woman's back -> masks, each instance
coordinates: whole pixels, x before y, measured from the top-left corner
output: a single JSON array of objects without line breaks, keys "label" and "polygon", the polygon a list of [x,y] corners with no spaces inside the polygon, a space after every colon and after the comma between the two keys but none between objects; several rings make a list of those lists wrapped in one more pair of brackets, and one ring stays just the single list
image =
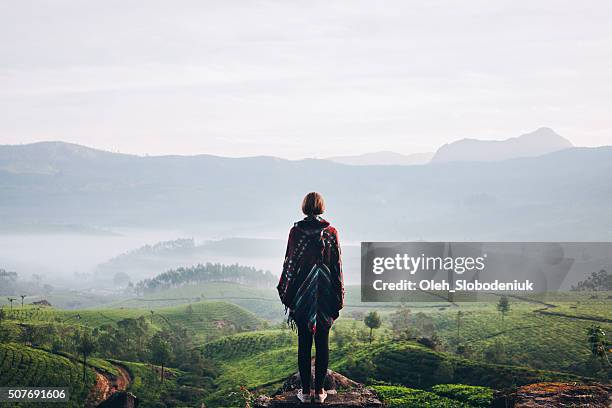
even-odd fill
[{"label": "woman's back", "polygon": [[316,324],[322,324],[329,327],[338,316],[343,304],[343,285],[340,247],[338,241],[338,234],[335,228],[328,222],[319,216],[308,216],[294,225],[290,232],[282,275],[278,287],[280,297],[285,305],[289,310],[289,319],[301,323],[308,324],[312,331],[316,330]]}]

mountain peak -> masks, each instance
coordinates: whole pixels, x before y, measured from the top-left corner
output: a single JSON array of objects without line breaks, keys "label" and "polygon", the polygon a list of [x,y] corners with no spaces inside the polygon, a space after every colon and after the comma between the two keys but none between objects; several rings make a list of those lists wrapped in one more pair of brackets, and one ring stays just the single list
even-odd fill
[{"label": "mountain peak", "polygon": [[467,138],[444,145],[438,149],[431,161],[432,162],[469,161],[493,161],[504,160],[521,157],[529,157],[538,156],[572,147],[574,146],[569,140],[556,133],[553,129],[546,127],[541,127],[534,131],[500,141],[496,140],[483,140]]}]

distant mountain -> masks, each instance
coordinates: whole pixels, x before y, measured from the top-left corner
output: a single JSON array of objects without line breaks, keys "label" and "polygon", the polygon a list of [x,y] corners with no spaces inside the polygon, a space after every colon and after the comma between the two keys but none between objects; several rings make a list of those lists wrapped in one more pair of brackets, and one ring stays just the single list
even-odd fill
[{"label": "distant mountain", "polygon": [[114,153],[95,149],[75,144],[56,141],[50,141],[21,145],[0,145],[0,170],[13,174],[24,174],[55,175],[61,170],[102,160],[111,162],[129,160],[138,156]]},{"label": "distant mountain", "polygon": [[413,165],[424,164],[430,161],[433,156],[434,152],[418,153],[407,155],[389,151],[379,151],[381,152],[364,153],[366,154],[351,156],[340,156],[332,157],[325,159],[338,163],[350,165]]},{"label": "distant mountain", "polygon": [[463,139],[449,144],[445,144],[437,150],[431,161],[433,163],[459,161],[496,161],[522,157],[532,157],[554,152],[573,147],[572,143],[568,140],[559,135],[549,128],[544,127],[530,133],[500,141],[469,139]]},{"label": "distant mountain", "polygon": [[227,158],[212,156],[160,156],[144,157],[110,153],[57,142],[53,143],[0,147],[0,224],[8,220],[14,225],[91,225],[101,228],[132,227],[178,231],[185,236],[240,236],[285,239],[289,228],[300,215],[299,203],[306,191],[319,190],[325,195],[328,207],[326,214],[340,230],[342,242],[386,240],[610,240],[612,214],[612,147],[590,148],[570,148],[536,157],[490,162],[451,162],[414,166],[348,166],[325,160],[304,160],[292,161],[269,157]]}]

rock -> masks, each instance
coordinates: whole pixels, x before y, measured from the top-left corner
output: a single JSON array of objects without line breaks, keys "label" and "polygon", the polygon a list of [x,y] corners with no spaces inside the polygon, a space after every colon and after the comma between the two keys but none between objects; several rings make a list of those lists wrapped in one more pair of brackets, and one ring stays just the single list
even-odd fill
[{"label": "rock", "polygon": [[[383,405],[373,392],[362,384],[356,382],[342,375],[329,369],[324,386],[329,395],[324,404],[326,406],[337,408],[381,408]],[[275,392],[272,396],[261,396],[256,399],[253,405],[254,408],[290,408],[307,406],[310,404],[303,404],[297,399],[296,394],[301,385],[298,372],[287,379],[281,388]]]},{"label": "rock", "polygon": [[111,395],[111,397],[99,404],[97,408],[134,408],[138,407],[138,399],[131,393],[124,391],[120,391]]},{"label": "rock", "polygon": [[536,383],[519,387],[515,392],[500,394],[496,396],[493,406],[501,408],[511,407],[518,408],[535,408],[568,407],[612,408],[612,385],[568,383]]}]

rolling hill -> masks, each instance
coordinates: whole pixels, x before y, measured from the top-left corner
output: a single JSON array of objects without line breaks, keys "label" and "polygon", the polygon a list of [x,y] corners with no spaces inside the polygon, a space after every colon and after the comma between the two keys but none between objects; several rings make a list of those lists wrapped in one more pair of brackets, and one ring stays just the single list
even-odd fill
[{"label": "rolling hill", "polygon": [[[5,387],[67,387],[71,399],[64,406],[71,407],[82,407],[83,402],[87,399],[96,379],[93,370],[86,370],[85,382],[83,379],[83,369],[81,365],[70,359],[41,350],[35,349],[14,343],[0,343],[0,386]],[[40,406],[40,403],[31,403],[30,406]]]},{"label": "rolling hill", "polygon": [[101,309],[73,310],[66,310],[44,307],[35,307],[29,306],[6,312],[10,318],[20,322],[26,322],[37,325],[50,325],[58,327],[73,325],[85,326],[91,329],[105,325],[115,325],[120,321],[126,319],[137,319],[143,316],[156,330],[167,329],[171,330],[179,326],[189,330],[194,333],[194,340],[201,343],[228,334],[251,330],[261,329],[265,326],[265,322],[249,311],[237,305],[221,301],[200,301],[178,306],[155,308],[150,305],[145,308],[128,308],[124,307]]}]

